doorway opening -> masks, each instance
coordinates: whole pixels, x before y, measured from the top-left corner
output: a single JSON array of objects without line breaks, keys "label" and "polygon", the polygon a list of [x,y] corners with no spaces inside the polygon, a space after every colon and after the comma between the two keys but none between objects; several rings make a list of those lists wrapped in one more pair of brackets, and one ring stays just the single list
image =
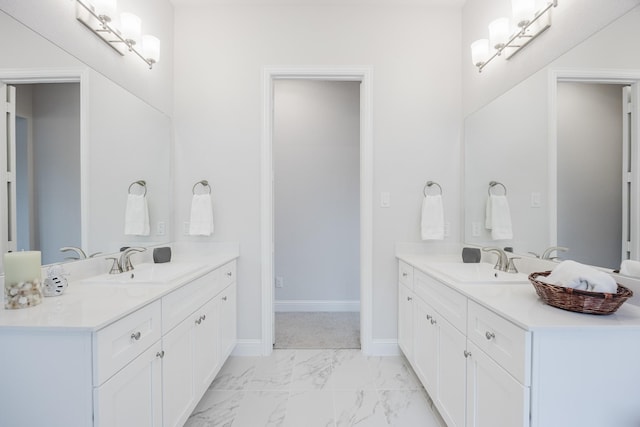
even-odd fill
[{"label": "doorway opening", "polygon": [[[291,69],[265,69],[263,75],[263,131],[261,165],[261,257],[262,315],[261,354],[268,355],[272,352],[275,338],[275,281],[276,277],[275,264],[275,238],[274,177],[274,88],[277,81],[284,80],[293,80],[350,82],[359,83],[359,186],[359,215],[358,222],[355,226],[359,231],[358,251],[359,265],[359,292],[360,310],[359,314],[360,334],[360,347],[364,354],[382,354],[386,349],[385,343],[380,343],[385,349],[374,349],[372,337],[372,202],[373,173],[372,114],[372,70],[368,68],[339,68],[307,69],[293,68]],[[283,276],[283,286],[287,286],[287,279]]]},{"label": "doorway opening", "polygon": [[274,180],[274,196],[275,348],[360,348],[359,306],[360,302],[360,258],[359,254],[360,230],[360,82],[293,79],[282,79],[274,82],[273,158]]}]

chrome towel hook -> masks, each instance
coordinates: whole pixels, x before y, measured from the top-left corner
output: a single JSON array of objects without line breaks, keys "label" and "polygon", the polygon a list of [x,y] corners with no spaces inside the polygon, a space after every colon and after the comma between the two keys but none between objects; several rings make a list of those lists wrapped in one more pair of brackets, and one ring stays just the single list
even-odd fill
[{"label": "chrome towel hook", "polygon": [[133,187],[133,186],[137,185],[143,188],[143,192],[142,196],[146,196],[147,192],[146,182],[143,180],[138,180],[131,183],[128,188],[128,192],[129,194],[133,194],[131,191]]},{"label": "chrome towel hook", "polygon": [[192,192],[195,196],[197,186],[200,185],[208,190],[208,194],[211,194],[211,187],[208,182],[207,180],[202,180],[195,183],[192,188]]},{"label": "chrome towel hook", "polygon": [[507,194],[507,189],[505,185],[499,182],[495,181],[490,181],[488,189],[488,194],[491,195],[492,195],[492,191],[491,193],[492,188],[496,186],[500,186],[503,188],[504,192],[504,196],[508,195]]},{"label": "chrome towel hook", "polygon": [[437,186],[439,190],[439,194],[442,195],[442,187],[437,182],[433,181],[427,181],[427,182],[423,189],[423,193],[425,197],[428,195],[427,192],[427,188],[429,188],[435,185],[436,186]]}]

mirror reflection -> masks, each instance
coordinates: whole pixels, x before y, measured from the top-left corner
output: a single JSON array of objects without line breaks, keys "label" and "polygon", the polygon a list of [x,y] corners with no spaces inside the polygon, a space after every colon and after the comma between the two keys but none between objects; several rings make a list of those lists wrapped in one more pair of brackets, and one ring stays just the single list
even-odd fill
[{"label": "mirror reflection", "polygon": [[[147,246],[172,241],[170,196],[171,192],[171,121],[168,116],[84,64],[27,27],[0,12],[0,48],[16,54],[0,56],[0,86],[15,86],[16,114],[8,124],[16,130],[15,148],[6,152],[10,155],[15,154],[15,178],[11,178],[1,186],[0,245],[1,250],[41,250],[44,265],[98,253],[114,253],[124,246]],[[125,211],[130,183],[140,180],[146,180],[149,217],[149,234],[143,236],[125,234]],[[15,40],[21,40],[20,50],[14,51]],[[5,138],[10,132],[1,131]]]},{"label": "mirror reflection", "polygon": [[[637,27],[637,15],[631,14],[570,51],[491,102],[465,118],[465,242],[486,246],[513,247],[515,252],[540,256],[551,246],[569,247],[568,251],[552,252],[552,258],[571,259],[616,270],[624,259],[640,259],[638,217],[640,210],[640,180],[638,172],[638,131],[640,124],[636,106],[639,101],[640,62],[625,55],[627,48],[604,53],[601,48],[618,39],[615,35]],[[492,180],[504,183],[509,192],[508,198],[513,226],[513,240],[493,240],[485,225],[487,187]],[[605,69],[602,60],[617,64],[619,69]],[[624,42],[637,47],[637,39]]]}]

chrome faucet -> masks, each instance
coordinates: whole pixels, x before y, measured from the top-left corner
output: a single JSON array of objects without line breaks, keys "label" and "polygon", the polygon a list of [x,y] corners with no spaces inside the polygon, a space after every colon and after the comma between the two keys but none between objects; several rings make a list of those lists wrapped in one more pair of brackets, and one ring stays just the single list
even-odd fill
[{"label": "chrome faucet", "polygon": [[87,257],[86,253],[80,248],[71,246],[72,247],[63,247],[59,248],[60,252],[75,252],[77,256],[73,257],[68,257],[64,259],[73,259],[75,260],[86,259]]},{"label": "chrome faucet", "polygon": [[496,247],[485,247],[482,251],[497,253],[498,259],[494,267],[494,269],[505,272],[509,271],[509,259],[503,249]]},{"label": "chrome faucet", "polygon": [[542,259],[550,260],[558,257],[551,257],[551,255],[554,251],[561,252],[565,252],[569,250],[569,248],[560,246],[551,246],[545,250],[541,256],[541,260]]},{"label": "chrome faucet", "polygon": [[121,254],[118,264],[121,272],[125,272],[133,270],[134,268],[131,262],[130,258],[133,253],[143,252],[147,249],[143,247],[131,247],[124,250]]}]

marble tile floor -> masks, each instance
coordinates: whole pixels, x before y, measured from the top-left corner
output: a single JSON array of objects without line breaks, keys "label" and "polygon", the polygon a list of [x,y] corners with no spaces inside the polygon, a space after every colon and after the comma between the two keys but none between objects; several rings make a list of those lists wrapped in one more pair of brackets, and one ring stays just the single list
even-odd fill
[{"label": "marble tile floor", "polygon": [[406,360],[402,356],[372,357],[363,355],[360,350],[342,349],[327,349],[297,350],[283,349],[275,350],[270,357],[230,357],[193,412],[185,425],[187,427],[341,427],[353,426],[368,427],[444,427],[428,396]]}]

